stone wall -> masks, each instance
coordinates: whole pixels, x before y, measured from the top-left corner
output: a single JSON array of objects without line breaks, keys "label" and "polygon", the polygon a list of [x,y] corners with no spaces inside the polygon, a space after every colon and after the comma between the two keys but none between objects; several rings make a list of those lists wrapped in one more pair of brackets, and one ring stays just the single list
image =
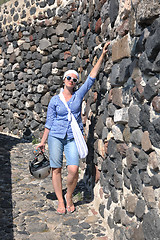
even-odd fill
[{"label": "stone wall", "polygon": [[20,135],[28,128],[37,136],[41,135],[45,123],[47,106],[51,97],[58,92],[62,84],[62,76],[65,69],[73,68],[80,73],[80,85],[82,84],[101,53],[104,42],[109,40],[111,42],[109,50],[95,84],[85,97],[82,107],[82,115],[86,137],[89,149],[89,154],[86,160],[87,165],[84,176],[89,192],[93,194],[95,206],[104,219],[108,233],[115,240],[124,239],[143,240],[159,239],[160,233],[160,220],[159,216],[160,210],[160,123],[160,33],[160,4],[159,0],[149,1],[126,0],[64,1],[36,1],[32,0],[23,2],[17,1],[11,1],[1,7],[0,58],[0,131],[9,132]]}]

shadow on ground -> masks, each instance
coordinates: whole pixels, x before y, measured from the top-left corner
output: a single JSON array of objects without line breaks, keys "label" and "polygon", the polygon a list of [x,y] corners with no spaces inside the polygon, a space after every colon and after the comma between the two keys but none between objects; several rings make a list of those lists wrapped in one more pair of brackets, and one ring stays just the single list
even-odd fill
[{"label": "shadow on ground", "polygon": [[[92,200],[90,195],[88,195],[88,192],[86,188],[85,189],[85,184],[82,179],[78,182],[73,194],[74,204],[75,206],[79,206],[87,203],[90,203]],[[55,192],[51,192],[53,193],[48,193],[46,196],[47,199],[49,199],[53,201],[57,200],[57,198]],[[67,189],[66,188],[62,190],[63,192],[63,196],[65,201],[65,194],[67,193]]]},{"label": "shadow on ground", "polygon": [[12,189],[11,172],[10,151],[15,145],[21,141],[20,139],[5,135],[0,133],[0,239],[11,240],[13,239],[13,219],[12,210],[13,206],[12,199]]}]

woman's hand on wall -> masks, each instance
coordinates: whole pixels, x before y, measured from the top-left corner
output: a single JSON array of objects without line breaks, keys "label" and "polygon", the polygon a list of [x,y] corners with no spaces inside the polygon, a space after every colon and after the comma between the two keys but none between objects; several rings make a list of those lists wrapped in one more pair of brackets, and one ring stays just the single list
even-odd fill
[{"label": "woman's hand on wall", "polygon": [[97,62],[93,68],[90,73],[90,75],[92,78],[96,78],[97,75],[100,69],[101,65],[103,61],[103,59],[106,54],[108,50],[108,45],[109,47],[110,42],[106,42],[108,43],[104,43],[106,44],[104,45],[102,53],[100,57]]},{"label": "woman's hand on wall", "polygon": [[104,57],[108,51],[108,47],[110,44],[110,42],[109,42],[105,43],[105,44],[103,48],[103,53],[102,51],[103,57]]}]

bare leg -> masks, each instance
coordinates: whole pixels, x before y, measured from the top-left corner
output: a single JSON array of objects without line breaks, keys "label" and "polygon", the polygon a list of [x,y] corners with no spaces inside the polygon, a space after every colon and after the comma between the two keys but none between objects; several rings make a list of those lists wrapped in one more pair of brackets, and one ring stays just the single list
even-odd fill
[{"label": "bare leg", "polygon": [[70,165],[66,168],[68,169],[67,184],[67,192],[66,197],[67,205],[67,209],[69,212],[73,212],[75,209],[72,199],[72,195],[75,188],[77,184],[78,178],[78,166],[74,165]]},{"label": "bare leg", "polygon": [[65,207],[63,198],[62,189],[62,185],[61,172],[61,168],[52,168],[52,182],[55,192],[56,195],[58,200],[58,207],[57,212],[61,214],[65,213]]}]

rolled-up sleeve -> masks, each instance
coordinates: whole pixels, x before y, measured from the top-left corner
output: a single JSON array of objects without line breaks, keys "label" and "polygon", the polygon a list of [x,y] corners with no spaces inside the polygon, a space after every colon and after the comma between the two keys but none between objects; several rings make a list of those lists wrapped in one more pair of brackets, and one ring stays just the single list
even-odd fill
[{"label": "rolled-up sleeve", "polygon": [[54,120],[56,117],[56,106],[55,106],[53,98],[52,98],[48,106],[47,113],[47,117],[45,127],[49,129],[51,129],[52,125],[54,124]]},{"label": "rolled-up sleeve", "polygon": [[83,85],[77,90],[77,94],[82,97],[81,98],[82,100],[85,95],[90,89],[94,83],[96,78],[89,77],[91,76],[89,75]]}]

